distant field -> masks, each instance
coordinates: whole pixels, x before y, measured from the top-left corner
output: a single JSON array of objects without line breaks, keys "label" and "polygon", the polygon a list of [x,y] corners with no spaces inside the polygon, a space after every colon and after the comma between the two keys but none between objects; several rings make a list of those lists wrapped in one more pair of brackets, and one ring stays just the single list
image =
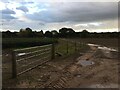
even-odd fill
[{"label": "distant field", "polygon": [[78,39],[70,39],[72,40],[81,42],[86,43],[91,43],[95,44],[102,45],[109,47],[116,48],[117,50],[118,46],[118,38],[85,38],[87,39],[83,38],[85,39],[81,38],[76,38]]},{"label": "distant field", "polygon": [[2,47],[3,49],[10,48],[21,48],[28,47],[37,46],[41,45],[50,44],[54,42],[56,43],[57,41],[57,39],[51,38],[3,38],[2,41]]}]

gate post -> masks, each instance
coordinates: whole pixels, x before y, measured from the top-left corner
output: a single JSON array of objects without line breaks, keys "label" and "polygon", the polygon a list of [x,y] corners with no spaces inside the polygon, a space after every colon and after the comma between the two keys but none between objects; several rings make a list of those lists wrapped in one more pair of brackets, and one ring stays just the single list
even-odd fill
[{"label": "gate post", "polygon": [[16,63],[16,58],[15,51],[12,51],[12,78],[16,78],[17,76]]},{"label": "gate post", "polygon": [[54,59],[55,57],[55,44],[53,42],[52,46],[51,55],[51,59]]},{"label": "gate post", "polygon": [[75,40],[75,53],[77,50],[77,44]]},{"label": "gate post", "polygon": [[66,47],[67,51],[67,55],[69,51],[67,50],[69,49],[68,46],[68,39],[67,42],[67,49]]}]

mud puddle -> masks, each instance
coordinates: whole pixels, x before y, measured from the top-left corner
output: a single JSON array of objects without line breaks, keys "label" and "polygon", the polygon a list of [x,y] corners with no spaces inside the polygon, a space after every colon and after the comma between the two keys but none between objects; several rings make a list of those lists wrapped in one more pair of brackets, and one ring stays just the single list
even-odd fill
[{"label": "mud puddle", "polygon": [[78,63],[82,65],[83,66],[87,66],[95,64],[93,61],[82,60],[81,59]]},{"label": "mud puddle", "polygon": [[87,44],[87,45],[92,46],[101,46],[96,44],[89,44],[91,43]]},{"label": "mud puddle", "polygon": [[90,43],[86,45],[91,46],[99,48],[98,49],[107,51],[111,51],[118,52],[118,50],[111,48],[99,45],[95,44],[92,44]]},{"label": "mud puddle", "polygon": [[112,48],[110,48],[103,46],[104,47],[99,46],[98,49],[109,51],[112,51],[117,52],[117,50]]}]

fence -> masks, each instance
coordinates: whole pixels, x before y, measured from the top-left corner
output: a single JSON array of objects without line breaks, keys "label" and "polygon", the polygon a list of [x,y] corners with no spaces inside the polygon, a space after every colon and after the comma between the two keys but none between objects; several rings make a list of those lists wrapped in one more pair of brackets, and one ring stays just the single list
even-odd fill
[{"label": "fence", "polygon": [[39,46],[27,48],[14,50],[12,53],[12,77],[15,78],[19,75],[20,75],[37,67],[38,66],[43,64],[47,62],[51,59],[54,59],[56,54],[60,54],[65,55],[76,53],[74,52],[79,51],[80,46],[81,48],[81,43],[79,42],[67,40],[62,39],[59,44],[55,46],[55,44],[51,44],[42,46]]},{"label": "fence", "polygon": [[34,68],[35,68],[40,65],[44,63],[45,63],[51,59],[54,59],[54,54],[55,56],[54,52],[55,52],[54,48],[54,44],[48,44],[50,45],[39,46],[27,48],[14,50],[12,53],[12,77],[15,78],[19,75],[23,74],[24,73],[33,69]]},{"label": "fence", "polygon": [[59,42],[57,46],[56,44],[55,52],[56,52],[62,55],[67,55],[72,54],[76,52],[80,51],[81,47],[82,47],[82,43],[76,41],[70,40],[63,39],[59,40]]},{"label": "fence", "polygon": [[[67,46],[67,51],[66,49],[67,53],[69,53],[69,49],[72,47],[75,52],[78,51],[79,51],[79,50],[81,43],[80,42],[72,41],[66,41],[67,43],[66,48]],[[73,46],[71,46],[71,45],[72,45]]]}]

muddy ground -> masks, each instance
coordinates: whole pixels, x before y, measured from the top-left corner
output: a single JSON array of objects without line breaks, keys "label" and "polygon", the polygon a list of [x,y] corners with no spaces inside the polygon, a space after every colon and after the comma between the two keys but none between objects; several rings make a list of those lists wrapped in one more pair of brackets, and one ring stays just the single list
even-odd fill
[{"label": "muddy ground", "polygon": [[[118,72],[118,67],[120,64],[118,61],[118,51],[112,51],[108,50],[98,49],[98,46],[94,46],[90,45],[90,49],[85,52],[78,52],[73,55],[72,55],[67,58],[60,58],[56,59],[34,69],[33,70],[22,75],[17,77],[16,79],[9,78],[4,78],[5,73],[3,73],[3,88],[11,87],[14,88],[118,88],[118,77],[120,72]],[[2,70],[7,72],[6,74],[9,76],[10,74],[11,73],[4,69],[6,68],[4,67],[3,66],[4,70]],[[11,67],[12,66],[8,67],[11,68]],[[4,66],[4,64],[2,65]]]}]

